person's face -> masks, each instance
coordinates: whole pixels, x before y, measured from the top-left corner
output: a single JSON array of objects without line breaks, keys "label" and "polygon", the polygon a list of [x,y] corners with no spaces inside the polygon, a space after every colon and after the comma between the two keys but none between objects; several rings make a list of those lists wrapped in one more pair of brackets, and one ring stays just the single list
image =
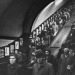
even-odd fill
[{"label": "person's face", "polygon": [[16,60],[15,56],[10,56],[10,64],[14,64],[16,61]]},{"label": "person's face", "polygon": [[47,51],[44,52],[46,53],[44,54],[49,55],[49,52]]},{"label": "person's face", "polygon": [[75,53],[71,50],[70,49],[69,54],[72,56],[74,56]]},{"label": "person's face", "polygon": [[41,64],[43,62],[43,58],[37,58],[37,63]]},{"label": "person's face", "polygon": [[64,51],[65,53],[68,52],[68,48],[64,48]]},{"label": "person's face", "polygon": [[18,52],[19,51],[15,50],[15,54],[18,54]]}]

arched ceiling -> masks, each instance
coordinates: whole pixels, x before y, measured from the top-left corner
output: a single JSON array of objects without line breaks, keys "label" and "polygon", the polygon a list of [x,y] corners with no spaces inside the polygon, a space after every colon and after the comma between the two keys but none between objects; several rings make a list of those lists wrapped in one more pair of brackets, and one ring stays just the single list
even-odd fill
[{"label": "arched ceiling", "polygon": [[[0,47],[6,45],[6,40],[7,42],[7,44],[12,42],[12,38],[21,36],[23,32],[24,33],[29,33],[30,31],[30,29],[35,18],[40,11],[48,4],[52,1],[54,0],[0,0]],[[4,38],[4,42],[3,40]],[[8,42],[9,41],[11,42]]]},{"label": "arched ceiling", "polygon": [[23,22],[23,21],[27,12],[28,12],[28,10],[33,2],[35,1],[33,0],[0,0],[0,5],[1,3],[0,8],[1,6],[0,11],[0,36],[5,36],[18,37],[22,34],[22,30],[23,24],[22,26]]},{"label": "arched ceiling", "polygon": [[[31,20],[31,15],[30,17],[28,16],[32,14],[30,13],[34,13],[33,16],[37,14],[35,13],[39,10],[40,13],[40,10],[46,6],[50,1],[51,0],[37,0],[39,1],[35,0],[0,0],[0,36],[7,36],[14,37],[18,37],[22,34],[23,28],[23,24],[24,26],[24,33],[30,32],[26,30],[28,30],[27,27],[29,28],[29,24],[27,24],[25,23],[30,21],[27,21],[30,20]],[[27,20],[26,17],[27,18],[29,19]]]}]

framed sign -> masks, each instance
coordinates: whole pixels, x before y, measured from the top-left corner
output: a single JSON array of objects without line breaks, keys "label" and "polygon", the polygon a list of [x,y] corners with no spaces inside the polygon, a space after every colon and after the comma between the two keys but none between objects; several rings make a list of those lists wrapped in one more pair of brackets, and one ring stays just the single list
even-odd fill
[{"label": "framed sign", "polygon": [[36,29],[36,35],[38,35],[38,29]]},{"label": "framed sign", "polygon": [[9,47],[5,47],[5,56],[9,56]]},{"label": "framed sign", "polygon": [[23,38],[20,38],[20,46],[23,46]]},{"label": "framed sign", "polygon": [[15,49],[19,49],[19,41],[15,41]]},{"label": "framed sign", "polygon": [[42,29],[40,25],[39,27],[39,29],[38,33],[41,34]]},{"label": "framed sign", "polygon": [[36,36],[36,31],[33,31],[33,38],[37,37]]},{"label": "framed sign", "polygon": [[42,24],[42,30],[44,30],[44,24]]},{"label": "framed sign", "polygon": [[0,49],[0,58],[3,58],[4,56],[4,49]]},{"label": "framed sign", "polygon": [[10,45],[10,53],[13,54],[14,52],[14,45]]}]

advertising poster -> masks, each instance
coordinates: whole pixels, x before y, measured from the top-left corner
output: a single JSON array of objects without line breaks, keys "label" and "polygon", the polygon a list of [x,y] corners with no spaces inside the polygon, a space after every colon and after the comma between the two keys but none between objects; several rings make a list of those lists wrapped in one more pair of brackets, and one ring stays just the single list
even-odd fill
[{"label": "advertising poster", "polygon": [[20,46],[23,46],[23,38],[20,38]]},{"label": "advertising poster", "polygon": [[0,49],[0,58],[3,58],[4,56],[4,49]]},{"label": "advertising poster", "polygon": [[19,49],[19,41],[15,41],[15,49]]},{"label": "advertising poster", "polygon": [[9,56],[9,47],[5,47],[5,56]]},{"label": "advertising poster", "polygon": [[14,45],[10,45],[10,53],[13,54],[14,52]]}]

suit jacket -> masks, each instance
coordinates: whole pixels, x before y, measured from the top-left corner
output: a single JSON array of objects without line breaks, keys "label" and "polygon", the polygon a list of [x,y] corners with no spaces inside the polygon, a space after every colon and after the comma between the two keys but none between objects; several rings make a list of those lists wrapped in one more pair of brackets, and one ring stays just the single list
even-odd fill
[{"label": "suit jacket", "polygon": [[44,62],[42,66],[38,67],[40,66],[36,63],[33,67],[33,74],[31,75],[55,75],[55,74],[52,64],[48,63],[49,62]]},{"label": "suit jacket", "polygon": [[21,73],[21,69],[20,71],[21,65],[17,64],[11,65],[12,64],[8,64],[7,71],[7,75],[20,75]]},{"label": "suit jacket", "polygon": [[58,74],[56,75],[67,75],[67,61],[68,63],[67,58],[69,57],[65,57],[65,54],[62,54],[59,61],[58,68]]}]

